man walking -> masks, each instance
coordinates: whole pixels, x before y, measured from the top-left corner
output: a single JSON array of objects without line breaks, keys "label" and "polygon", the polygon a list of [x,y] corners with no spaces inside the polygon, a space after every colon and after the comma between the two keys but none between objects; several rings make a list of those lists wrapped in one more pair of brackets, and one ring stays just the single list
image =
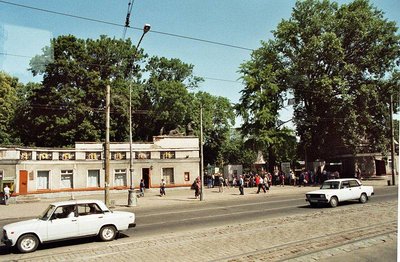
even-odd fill
[{"label": "man walking", "polygon": [[240,195],[244,195],[244,182],[243,177],[244,176],[240,175],[238,183],[239,187]]},{"label": "man walking", "polygon": [[264,182],[265,184],[264,180],[265,181],[262,176],[259,176],[259,180],[257,193],[258,195],[260,191],[262,188],[265,194],[266,192],[265,186]]},{"label": "man walking", "polygon": [[160,196],[161,198],[164,194],[164,196],[166,195],[165,190],[166,183],[165,183],[164,179],[162,179],[160,185]]},{"label": "man walking", "polygon": [[10,189],[7,184],[6,185],[3,190],[4,194],[4,201],[5,205],[8,205],[8,200],[10,197]]}]

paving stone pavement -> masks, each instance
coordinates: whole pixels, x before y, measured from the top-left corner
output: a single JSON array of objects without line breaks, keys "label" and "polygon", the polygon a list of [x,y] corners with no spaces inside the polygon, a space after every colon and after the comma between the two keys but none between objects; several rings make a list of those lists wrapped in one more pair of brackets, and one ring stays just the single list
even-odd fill
[{"label": "paving stone pavement", "polygon": [[[339,209],[320,209],[313,213],[277,218],[267,218],[263,220],[237,225],[229,225],[199,230],[193,230],[189,229],[185,232],[166,234],[155,237],[145,237],[140,239],[130,238],[122,238],[112,242],[102,243],[91,243],[80,246],[69,246],[57,248],[57,254],[53,254],[53,250],[43,250],[39,253],[13,255],[13,259],[20,261],[137,261],[156,261],[161,259],[165,261],[267,261],[318,261],[322,259],[328,259],[333,255],[347,257],[349,253],[362,252],[369,248],[383,245],[396,245],[397,231],[397,201],[389,201],[384,203],[368,203],[368,205],[353,205]],[[184,189],[167,191],[167,197],[163,198],[158,197],[156,191],[149,191],[145,198],[139,199],[139,208],[157,207],[157,205],[169,205],[194,204],[198,201],[192,197],[193,191]],[[376,230],[383,230],[389,228],[386,234],[370,238],[370,240],[361,240],[350,243],[338,242],[338,246],[331,246],[334,235],[343,236],[340,232],[347,232],[359,227],[370,228]],[[18,204],[0,207],[6,209],[14,216],[30,216],[42,206],[47,206],[51,199],[32,204]],[[205,195],[206,201],[216,201],[222,199],[234,199],[240,197],[236,189],[230,189],[221,194],[213,193],[213,189],[208,189]],[[270,194],[292,194],[303,193],[313,188],[273,187]],[[125,197],[121,195],[116,202],[122,208]],[[258,197],[254,194],[250,194],[250,190],[247,190],[246,198]],[[0,208],[0,219],[7,217]],[[0,261],[9,261],[8,256],[3,260],[0,256]],[[322,244],[317,239],[326,239]],[[343,215],[344,210],[352,211]],[[30,207],[28,211],[23,212],[26,207]],[[344,261],[342,260],[325,260],[329,261]]]}]

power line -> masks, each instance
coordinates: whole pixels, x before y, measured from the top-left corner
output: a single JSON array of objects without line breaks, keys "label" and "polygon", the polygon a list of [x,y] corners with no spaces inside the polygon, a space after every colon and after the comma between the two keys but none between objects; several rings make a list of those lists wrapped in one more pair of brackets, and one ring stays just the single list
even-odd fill
[{"label": "power line", "polygon": [[[241,82],[233,80],[217,78],[207,77],[201,77],[207,80],[210,80],[224,82],[228,82],[233,83],[242,84]],[[5,56],[8,56],[25,58],[29,58],[31,59],[35,57],[24,55],[14,54],[2,52],[0,52],[0,57],[1,55]],[[104,65],[92,63],[87,63],[86,65],[96,66],[101,67],[106,66],[108,65]],[[49,63],[43,62],[41,63],[35,63],[38,64],[42,65],[46,65]]]},{"label": "power line", "polygon": [[[85,17],[66,13],[51,10],[25,5],[15,3],[2,0],[0,0],[0,3],[11,5],[23,8],[44,12],[59,15],[87,21],[105,24],[113,26],[125,27],[125,25],[120,24],[102,20]],[[160,31],[152,30],[148,33],[152,33],[164,35],[172,37],[180,38],[195,41],[216,45],[232,48],[244,50],[249,51],[253,51],[253,49],[235,45],[214,41],[193,37],[176,34]],[[134,27],[128,27],[135,30],[143,31],[142,28]]]}]

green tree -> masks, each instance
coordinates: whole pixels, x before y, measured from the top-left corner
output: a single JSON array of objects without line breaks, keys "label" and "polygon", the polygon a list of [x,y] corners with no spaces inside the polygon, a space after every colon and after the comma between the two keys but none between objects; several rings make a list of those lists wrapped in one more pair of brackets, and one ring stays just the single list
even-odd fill
[{"label": "green tree", "polygon": [[[58,37],[52,40],[51,47],[43,48],[43,54],[33,58],[31,62],[31,70],[33,74],[43,74],[43,80],[42,87],[32,90],[32,94],[29,98],[29,106],[25,115],[29,116],[26,120],[26,129],[21,130],[21,137],[26,144],[34,144],[40,146],[64,146],[73,144],[77,141],[99,141],[104,139],[105,127],[105,95],[106,85],[110,85],[112,90],[111,109],[111,140],[121,141],[125,140],[128,134],[127,123],[128,95],[128,83],[126,79],[131,79],[135,76],[140,76],[138,66],[134,67],[133,58],[134,54],[138,64],[143,58],[142,52],[135,49],[129,39],[124,41],[113,39],[103,36],[95,40],[90,39],[82,40],[70,35]],[[35,130],[35,135],[31,134],[31,130]]]},{"label": "green tree", "polygon": [[[400,48],[400,40],[395,23],[384,19],[383,12],[375,8],[366,0],[358,0],[339,6],[336,2],[309,0],[297,2],[290,18],[279,23],[272,40],[254,52],[252,59],[249,63],[259,63],[262,68],[261,73],[255,73],[251,78],[261,81],[260,85],[267,83],[266,87],[278,94],[289,90],[295,98],[294,116],[297,132],[301,139],[300,149],[306,153],[308,162],[320,158],[328,158],[337,154],[378,151],[384,151],[388,143],[388,106],[390,94],[396,89],[387,83],[388,76],[399,62]],[[252,91],[247,84],[244,93],[248,92],[255,97],[255,102],[262,97],[254,90]],[[253,71],[242,71],[245,79],[252,75]],[[271,77],[275,77],[274,82],[278,87],[269,85]],[[263,119],[258,115],[254,115],[254,119]],[[270,113],[276,117],[277,110]],[[260,103],[263,107],[268,101]]]},{"label": "green tree", "polygon": [[225,142],[222,146],[221,152],[224,157],[226,164],[241,164],[246,169],[251,168],[251,164],[255,162],[257,156],[257,152],[251,148],[246,147],[245,141],[243,139],[242,135],[239,130],[232,128],[230,131],[229,140]]},{"label": "green tree", "polygon": [[15,128],[13,124],[13,120],[15,116],[16,105],[19,101],[18,96],[19,90],[22,89],[22,84],[18,82],[18,79],[7,74],[3,72],[0,72],[0,144],[11,144],[17,142],[15,131],[14,133]]},{"label": "green tree", "polygon": [[200,108],[203,107],[203,123],[204,145],[204,160],[205,164],[215,164],[222,167],[228,160],[224,154],[223,150],[227,143],[229,143],[230,131],[235,123],[235,116],[233,107],[228,99],[224,97],[213,96],[205,92],[198,92],[194,94],[192,118],[196,124],[197,130],[196,130],[198,137],[200,134]]},{"label": "green tree", "polygon": [[242,92],[240,102],[236,107],[238,115],[242,117],[243,121],[241,131],[246,141],[246,145],[256,151],[262,150],[268,158],[269,169],[272,170],[278,159],[282,158],[280,145],[285,145],[284,140],[290,136],[292,132],[286,128],[282,128],[282,124],[279,118],[279,112],[284,106],[286,92],[289,88],[288,84],[285,80],[288,76],[286,64],[280,61],[280,55],[277,51],[273,42],[262,42],[262,48],[255,50],[252,54],[252,60],[242,64],[240,70],[246,87]]}]

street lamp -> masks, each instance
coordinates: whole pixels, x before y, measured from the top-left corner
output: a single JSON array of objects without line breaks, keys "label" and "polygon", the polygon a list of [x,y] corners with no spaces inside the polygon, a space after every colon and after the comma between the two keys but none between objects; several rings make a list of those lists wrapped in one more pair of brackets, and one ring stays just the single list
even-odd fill
[{"label": "street lamp", "polygon": [[203,107],[201,104],[200,111],[200,148],[201,152],[200,163],[200,178],[201,182],[200,191],[200,201],[204,201],[204,192],[203,188],[204,184],[204,154],[203,149],[204,151],[203,142]]},{"label": "street lamp", "polygon": [[[133,180],[133,159],[132,138],[132,85],[130,82],[129,87],[129,147],[130,155],[129,166],[130,188],[128,198],[128,206],[132,206],[136,201],[136,196],[133,191],[134,187]],[[149,24],[145,24],[143,28],[143,32],[139,41],[137,45],[136,44],[136,49],[133,57],[133,61],[132,65],[134,64],[136,57],[137,51],[145,34],[150,31],[151,27]]]}]

